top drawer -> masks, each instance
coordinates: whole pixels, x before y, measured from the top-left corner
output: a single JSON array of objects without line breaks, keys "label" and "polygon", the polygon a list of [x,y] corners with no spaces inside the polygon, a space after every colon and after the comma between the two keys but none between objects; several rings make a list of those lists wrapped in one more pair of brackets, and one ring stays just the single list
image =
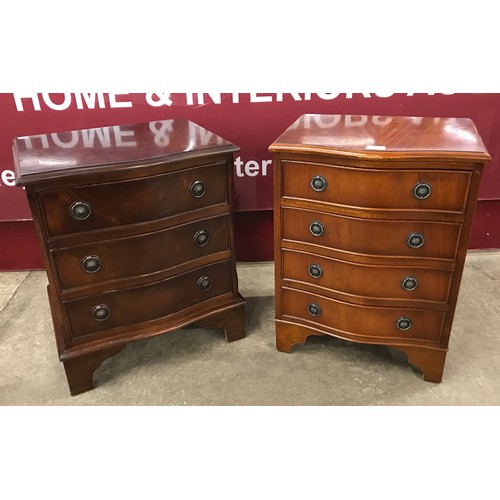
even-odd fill
[{"label": "top drawer", "polygon": [[228,188],[226,163],[193,168],[180,171],[124,181],[84,185],[39,192],[38,196],[45,223],[48,237],[52,237],[160,219],[185,212],[228,202]]},{"label": "top drawer", "polygon": [[312,200],[354,207],[388,209],[415,209],[448,211],[464,213],[471,174],[470,172],[443,170],[372,170],[312,163],[303,163],[283,161],[283,196],[287,197]]}]

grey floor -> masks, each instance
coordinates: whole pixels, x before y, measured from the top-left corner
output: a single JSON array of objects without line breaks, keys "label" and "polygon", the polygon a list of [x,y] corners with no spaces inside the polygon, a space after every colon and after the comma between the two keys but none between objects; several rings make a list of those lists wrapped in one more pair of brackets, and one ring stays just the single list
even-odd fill
[{"label": "grey floor", "polygon": [[62,364],[58,360],[46,292],[46,274],[41,271],[0,273],[0,405],[248,405],[273,406],[294,405],[340,406],[409,405],[500,405],[500,252],[470,252],[467,258],[442,384],[424,382],[419,371],[408,365],[403,354],[383,346],[360,345],[328,337],[310,337],[305,344],[296,346],[292,354],[281,353],[275,350],[274,332],[273,263],[239,263],[240,293],[247,299],[247,338],[226,344],[221,330],[186,328],[158,337],[129,344],[121,353],[105,362],[94,374],[96,389],[78,396],[70,396]]}]

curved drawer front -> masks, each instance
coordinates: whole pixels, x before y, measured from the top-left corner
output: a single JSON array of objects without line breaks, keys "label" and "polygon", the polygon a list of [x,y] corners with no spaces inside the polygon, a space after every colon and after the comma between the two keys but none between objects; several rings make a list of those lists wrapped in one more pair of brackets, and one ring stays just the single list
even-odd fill
[{"label": "curved drawer front", "polygon": [[215,297],[232,292],[232,267],[231,260],[222,262],[202,267],[190,272],[168,279],[143,286],[103,293],[63,303],[69,322],[71,334],[74,339],[114,328],[142,323],[155,320],[181,311]]},{"label": "curved drawer front", "polygon": [[226,164],[200,167],[138,179],[116,182],[87,185],[42,192],[38,194],[49,237],[82,232],[130,224],[157,220],[181,213],[214,205],[228,203],[228,189]]},{"label": "curved drawer front", "polygon": [[[344,251],[370,255],[393,256],[424,257],[437,258],[451,260],[455,258],[461,228],[461,224],[411,221],[398,221],[366,219],[361,219],[306,210],[283,208],[283,239],[314,244]],[[408,238],[414,234],[422,236],[422,245],[416,248],[409,245]],[[321,235],[315,236],[311,230],[311,224],[320,229]]]},{"label": "curved drawer front", "polygon": [[283,278],[322,287],[331,290],[356,296],[381,299],[418,300],[446,303],[451,285],[452,271],[411,267],[372,266],[353,263],[306,253],[283,250]]},{"label": "curved drawer front", "polygon": [[155,273],[207,255],[230,249],[229,215],[224,215],[194,222],[151,233],[131,237],[108,240],[58,249],[52,252],[60,284],[63,290],[112,280]]},{"label": "curved drawer front", "polygon": [[301,199],[307,199],[354,207],[386,209],[417,209],[450,211],[464,213],[471,176],[470,172],[419,170],[378,170],[360,169],[307,163],[283,162],[283,196]]},{"label": "curved drawer front", "polygon": [[415,339],[438,342],[440,338],[445,313],[437,311],[402,308],[388,308],[365,306],[359,306],[299,291],[283,289],[283,313],[285,317],[294,318],[315,324],[321,329],[321,325],[357,337],[365,337],[379,339],[390,339],[394,340]]}]

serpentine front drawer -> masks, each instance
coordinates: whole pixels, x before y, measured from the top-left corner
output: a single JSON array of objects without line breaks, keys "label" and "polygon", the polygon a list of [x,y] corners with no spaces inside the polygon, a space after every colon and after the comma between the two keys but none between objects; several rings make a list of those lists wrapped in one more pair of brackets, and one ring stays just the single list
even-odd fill
[{"label": "serpentine front drawer", "polygon": [[491,159],[472,121],[464,118],[443,118],[391,116],[381,117],[330,115],[303,115],[290,125],[268,149],[274,154],[276,345],[278,350],[288,352],[311,335],[331,335],[358,342],[388,345],[406,352],[409,362],[422,369],[426,381],[441,382],[482,172],[485,163]]}]

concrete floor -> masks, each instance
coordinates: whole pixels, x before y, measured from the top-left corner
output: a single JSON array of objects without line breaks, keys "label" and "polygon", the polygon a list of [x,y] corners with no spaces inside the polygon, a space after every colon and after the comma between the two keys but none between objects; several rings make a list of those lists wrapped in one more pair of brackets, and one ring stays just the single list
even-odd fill
[{"label": "concrete floor", "polygon": [[58,360],[46,292],[46,274],[40,271],[0,273],[0,405],[7,405],[272,405],[363,406],[386,405],[500,405],[500,252],[470,252],[467,258],[442,384],[424,382],[419,371],[406,364],[405,355],[385,347],[356,344],[329,337],[310,337],[306,344],[296,346],[292,354],[281,353],[275,350],[274,334],[273,263],[239,263],[240,293],[247,299],[247,338],[226,344],[221,330],[186,328],[159,337],[130,344],[121,353],[105,362],[94,374],[96,389],[78,396],[70,396],[62,363]]}]

